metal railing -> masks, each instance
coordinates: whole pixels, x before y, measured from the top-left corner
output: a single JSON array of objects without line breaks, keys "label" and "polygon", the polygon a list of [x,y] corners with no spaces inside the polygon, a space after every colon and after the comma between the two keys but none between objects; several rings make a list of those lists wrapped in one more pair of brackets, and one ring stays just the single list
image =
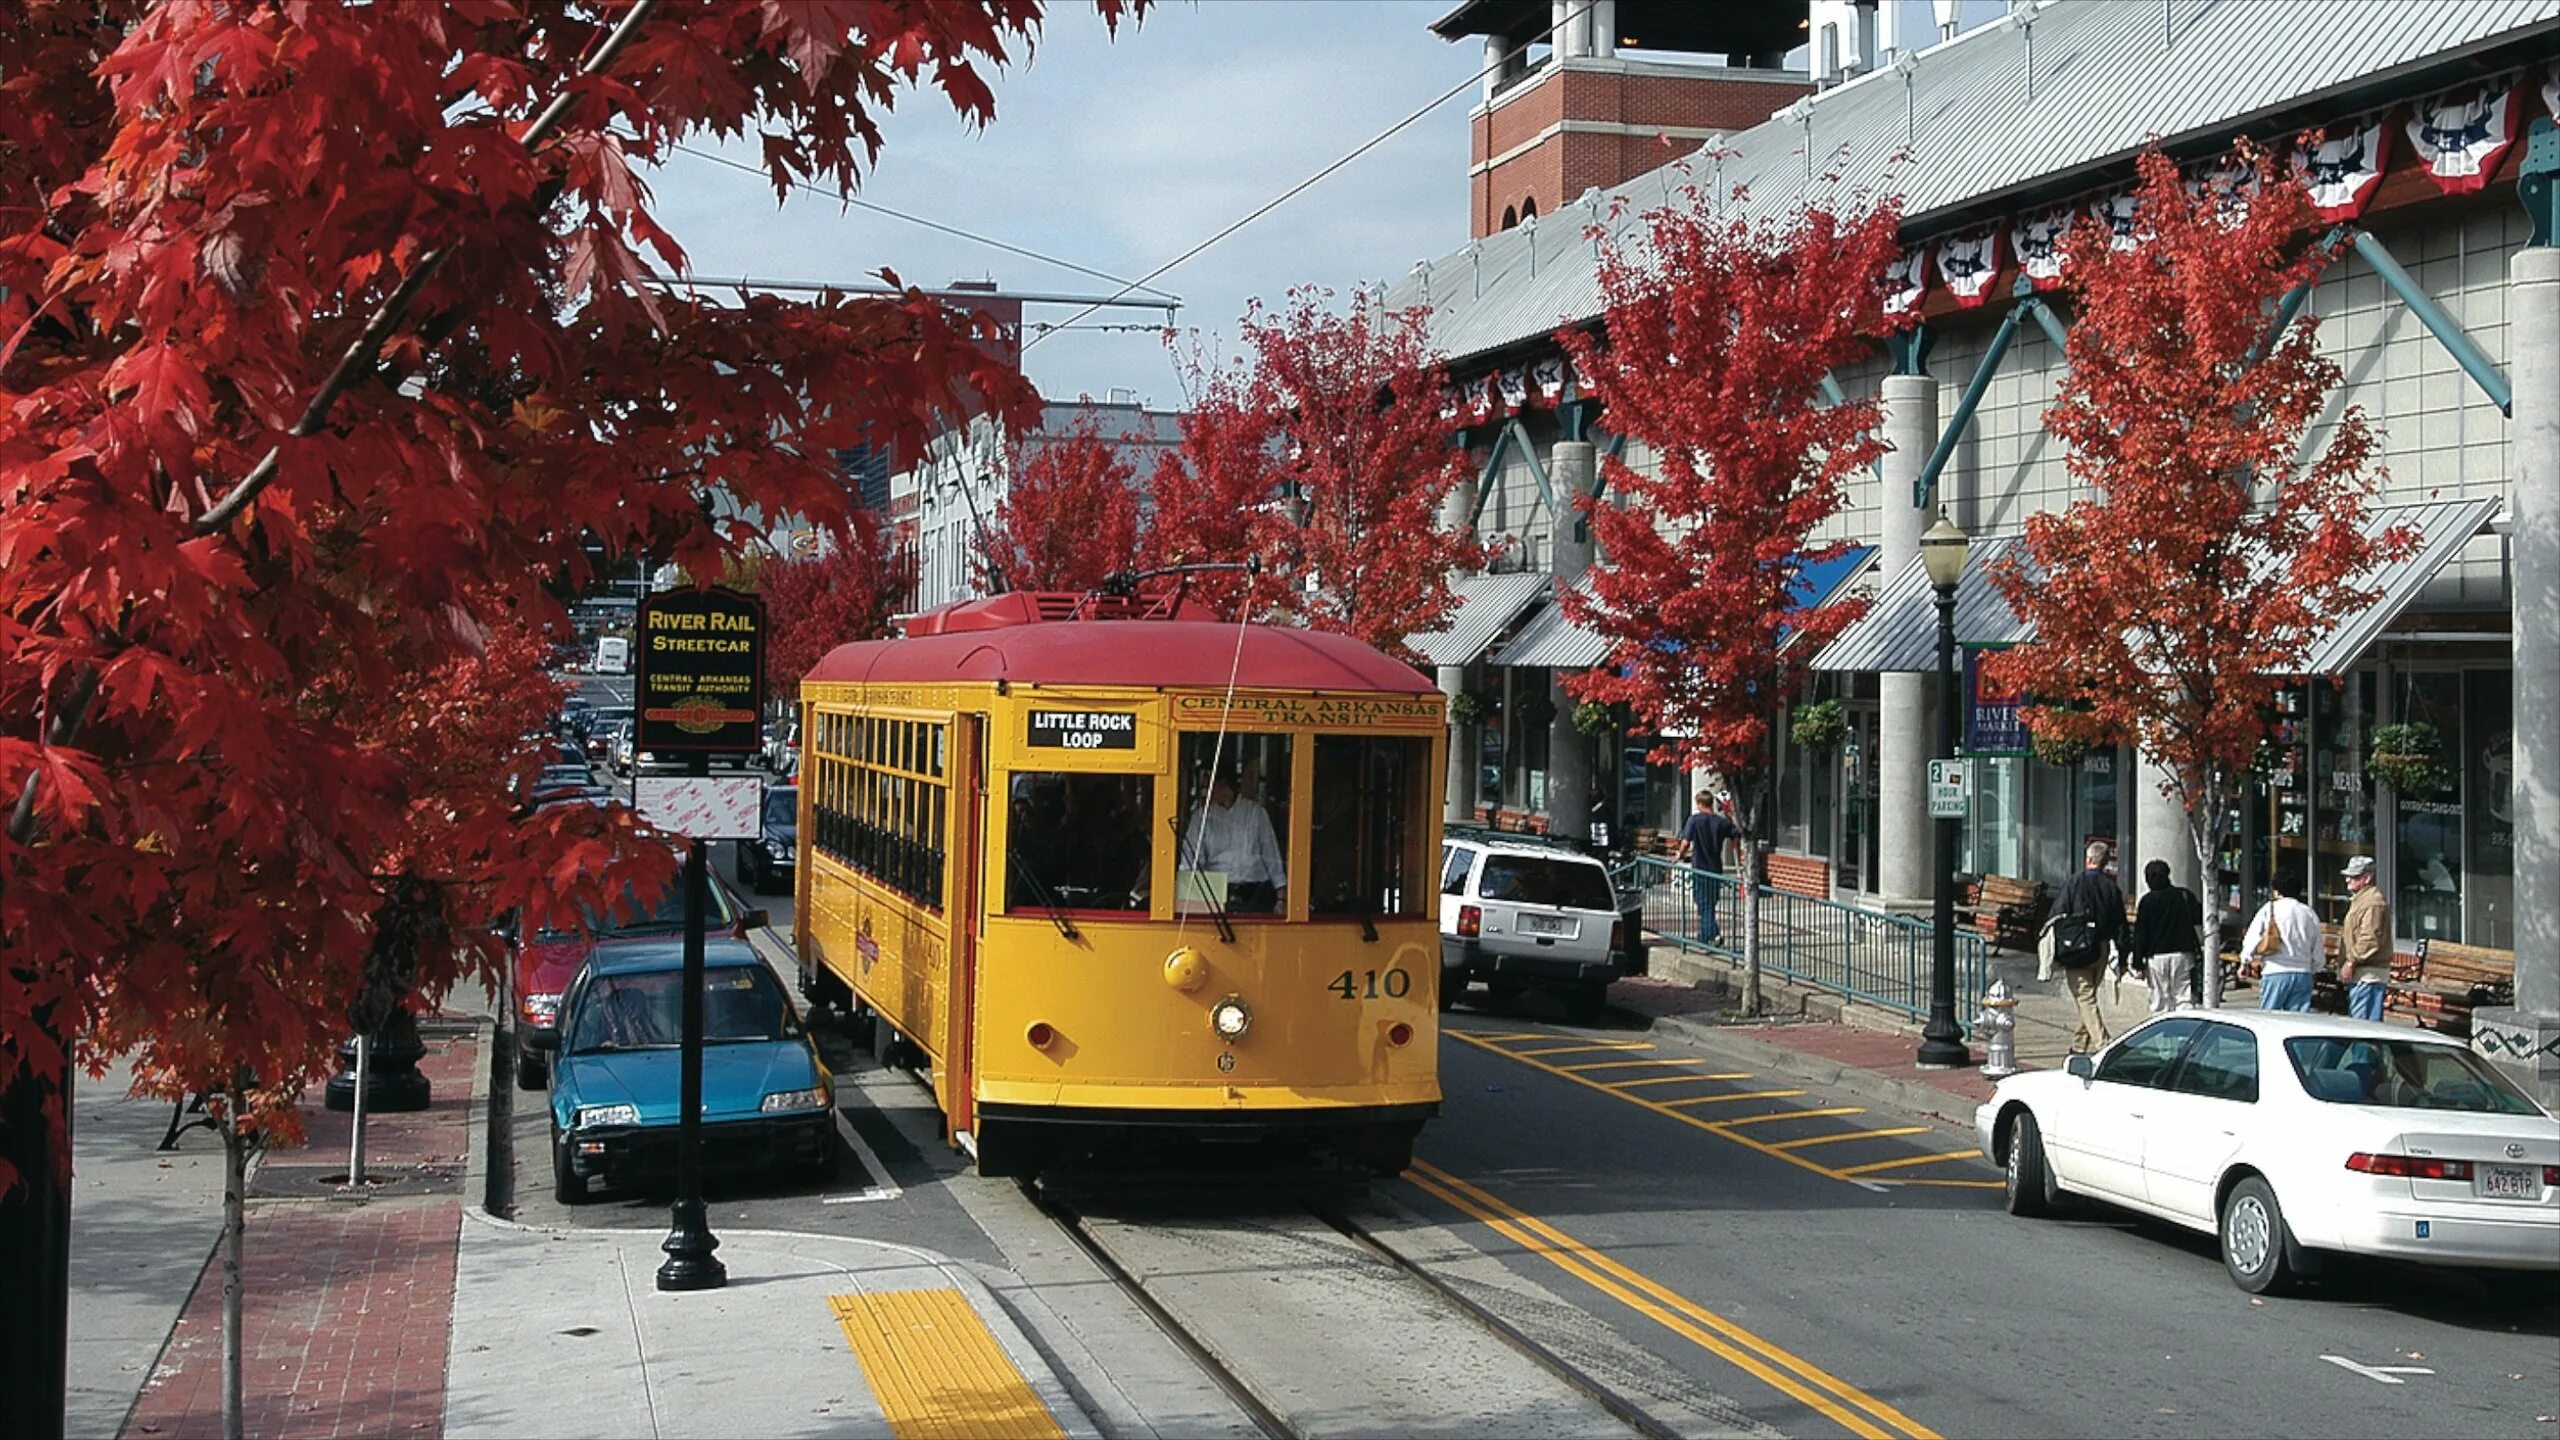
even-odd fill
[{"label": "metal railing", "polygon": [[[1934,929],[1927,921],[1812,898],[1765,886],[1759,887],[1760,962],[1763,974],[1805,984],[1921,1019],[1928,1015]],[[1642,894],[1645,928],[1661,943],[1738,962],[1741,956],[1741,900],[1737,878],[1641,855],[1616,869],[1613,876],[1623,895]],[[1990,981],[1986,947],[1980,934],[1961,927],[1956,934],[1955,1005],[1960,1021],[1974,1012]],[[1701,880],[1709,882],[1707,908],[1715,923],[1701,931],[1699,897]]]}]

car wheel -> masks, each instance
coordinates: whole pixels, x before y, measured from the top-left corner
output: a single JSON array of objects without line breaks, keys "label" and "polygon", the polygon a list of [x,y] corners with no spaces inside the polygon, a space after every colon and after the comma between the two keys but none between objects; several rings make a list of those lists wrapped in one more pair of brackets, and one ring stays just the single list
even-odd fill
[{"label": "car wheel", "polygon": [[2251,1294],[2279,1293],[2290,1287],[2295,1275],[2286,1255],[2292,1242],[2274,1191],[2262,1178],[2252,1175],[2241,1180],[2227,1196],[2222,1209],[2219,1227],[2220,1248],[2227,1270],[2237,1287]]},{"label": "car wheel", "polygon": [[516,1057],[515,1072],[516,1084],[519,1089],[529,1091],[539,1091],[545,1087],[548,1077],[548,1063],[541,1054],[520,1049]]},{"label": "car wheel", "polygon": [[589,1198],[589,1180],[575,1173],[572,1167],[565,1137],[555,1137],[553,1145],[555,1200],[566,1207],[582,1204]]},{"label": "car wheel", "polygon": [[2020,1112],[2014,1123],[2007,1150],[2004,1180],[2004,1200],[2009,1214],[2031,1218],[2051,1215],[2059,1209],[2061,1196],[2041,1140],[2040,1128],[2031,1112]]},{"label": "car wheel", "polygon": [[1522,983],[1515,979],[1495,979],[1487,980],[1487,990],[1490,997],[1497,1002],[1507,1002],[1517,998],[1523,991]]},{"label": "car wheel", "polygon": [[1564,1015],[1569,1024],[1589,1024],[1597,1022],[1605,1012],[1609,987],[1607,981],[1593,981],[1581,984],[1566,992],[1564,1000]]}]

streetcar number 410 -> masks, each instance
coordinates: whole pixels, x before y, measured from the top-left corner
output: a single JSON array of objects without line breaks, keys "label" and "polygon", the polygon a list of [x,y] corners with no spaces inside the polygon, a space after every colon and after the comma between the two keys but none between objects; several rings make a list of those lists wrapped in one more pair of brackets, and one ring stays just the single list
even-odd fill
[{"label": "streetcar number 410", "polygon": [[1404,998],[1410,993],[1411,977],[1402,967],[1384,970],[1344,971],[1326,987],[1345,1001],[1380,998],[1382,994],[1388,998]]}]

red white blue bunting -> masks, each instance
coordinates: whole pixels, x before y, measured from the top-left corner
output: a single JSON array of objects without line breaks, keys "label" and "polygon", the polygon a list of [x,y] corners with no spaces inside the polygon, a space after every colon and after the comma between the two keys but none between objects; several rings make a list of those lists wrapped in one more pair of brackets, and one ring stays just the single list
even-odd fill
[{"label": "red white blue bunting", "polygon": [[1526,374],[1521,368],[1501,370],[1495,377],[1501,409],[1505,413],[1517,413],[1525,407],[1528,393],[1528,382]]},{"label": "red white blue bunting", "polygon": [[2453,89],[2414,103],[2405,126],[2419,163],[2446,194],[2470,193],[2483,189],[2515,137],[2518,119],[2518,87],[2512,75],[2494,81]]},{"label": "red white blue bunting", "polygon": [[1546,357],[1533,362],[1530,373],[1530,383],[1540,403],[1550,406],[1559,403],[1563,395],[1566,379],[1566,365],[1562,357]]},{"label": "red white blue bunting", "polygon": [[2051,290],[2061,285],[2065,263],[2062,246],[2078,216],[2072,208],[2066,206],[2027,216],[2020,220],[2011,233],[2011,245],[2021,272],[2039,292]]},{"label": "red white blue bunting", "polygon": [[1926,273],[1928,252],[1924,249],[1906,252],[1887,267],[1879,283],[1884,292],[1883,309],[1888,316],[1916,313],[1925,297],[1927,285]]},{"label": "red white blue bunting", "polygon": [[1952,237],[1940,244],[1937,251],[1937,267],[1941,281],[1962,307],[1971,308],[1981,306],[1994,290],[2000,271],[2000,231],[1996,228],[1987,228],[1974,233]]},{"label": "red white blue bunting", "polygon": [[2090,201],[2088,213],[2090,219],[2106,231],[2111,249],[2121,251],[2134,248],[2140,241],[2138,196],[2128,187],[2101,195]]},{"label": "red white blue bunting", "polygon": [[2380,181],[2387,163],[2390,128],[2379,114],[2351,123],[2313,143],[2307,140],[2298,148],[2298,162],[2315,211],[2326,221],[2342,222],[2354,219],[2364,211]]}]

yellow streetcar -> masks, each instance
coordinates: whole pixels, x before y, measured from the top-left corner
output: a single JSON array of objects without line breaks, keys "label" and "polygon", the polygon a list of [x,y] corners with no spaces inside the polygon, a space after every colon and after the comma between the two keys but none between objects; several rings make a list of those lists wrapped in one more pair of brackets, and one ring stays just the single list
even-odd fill
[{"label": "yellow streetcar", "polygon": [[1383,1174],[1403,1170],[1422,1122],[1436,1113],[1439,803],[1446,737],[1442,696],[1412,668],[1344,637],[1219,620],[1179,597],[1012,593],[916,616],[900,638],[839,646],[804,679],[795,933],[807,992],[873,1025],[876,1045],[914,1060],[934,1090],[950,1137],[987,1174],[1017,1175],[1174,1148],[1306,1146]]}]

